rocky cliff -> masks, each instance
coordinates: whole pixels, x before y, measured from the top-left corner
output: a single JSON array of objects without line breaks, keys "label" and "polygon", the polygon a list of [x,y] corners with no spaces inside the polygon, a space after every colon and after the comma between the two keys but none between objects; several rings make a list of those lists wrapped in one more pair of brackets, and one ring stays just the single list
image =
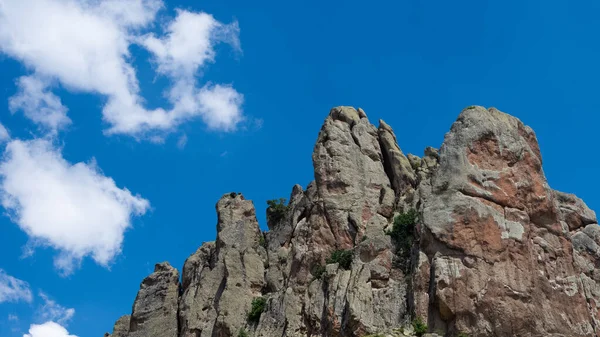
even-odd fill
[{"label": "rocky cliff", "polygon": [[462,111],[439,149],[427,148],[422,158],[401,152],[392,128],[382,121],[375,128],[361,109],[339,107],[332,109],[319,134],[313,154],[315,178],[305,189],[294,185],[288,204],[273,202],[267,211],[269,232],[260,232],[253,203],[237,193],[225,194],[216,205],[218,216],[216,241],[205,243],[187,259],[181,274],[167,263],[161,263],[142,283],[130,316],[121,317],[115,326],[113,337],[344,336],[424,335],[425,330],[439,336],[600,336],[600,269],[600,229],[594,212],[575,196],[550,189],[542,169],[542,158],[534,132],[517,119],[493,108],[470,107]]}]

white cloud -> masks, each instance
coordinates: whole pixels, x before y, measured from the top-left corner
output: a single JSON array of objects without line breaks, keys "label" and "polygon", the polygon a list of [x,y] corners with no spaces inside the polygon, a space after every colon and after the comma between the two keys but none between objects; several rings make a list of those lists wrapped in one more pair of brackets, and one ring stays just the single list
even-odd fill
[{"label": "white cloud", "polygon": [[178,10],[176,19],[167,27],[166,37],[158,38],[152,34],[148,35],[142,39],[142,43],[149,51],[153,53],[158,66],[157,72],[177,78],[190,78],[207,62],[214,62],[215,54],[214,45],[219,42],[227,42],[239,50],[239,27],[236,23],[225,25],[215,20],[213,16],[205,13],[194,13],[186,11]]},{"label": "white cloud", "polygon": [[10,112],[14,113],[19,110],[23,111],[26,117],[53,133],[69,125],[71,121],[67,116],[67,109],[61,102],[60,98],[55,95],[48,90],[48,85],[42,80],[34,76],[24,76],[18,79],[19,93],[9,99]]},{"label": "white cloud", "polygon": [[198,97],[199,110],[204,121],[210,128],[231,131],[235,130],[236,125],[242,120],[242,115],[240,107],[244,98],[232,88],[228,86],[214,85],[216,86],[205,86],[198,92],[197,99]]},{"label": "white cloud", "polygon": [[[212,128],[231,132],[241,120],[242,95],[229,86],[213,86],[200,89],[196,87],[197,72],[205,63],[214,61],[216,43],[225,42],[239,50],[239,29],[237,23],[226,25],[219,22],[208,14],[178,10],[176,19],[168,25],[164,38],[153,35],[140,35],[140,30],[151,25],[163,3],[159,0],[92,0],[3,0],[0,4],[0,51],[22,62],[36,73],[33,77],[58,80],[65,88],[75,91],[98,93],[107,97],[107,102],[103,109],[103,119],[110,124],[107,134],[119,133],[143,136],[149,132],[169,132],[185,121],[199,116]],[[167,99],[173,107],[149,110],[144,107],[135,71],[130,61],[129,45],[134,42],[143,44],[154,56],[158,73],[168,76],[174,82]],[[14,99],[14,109],[23,109],[26,116],[41,124],[60,124],[55,119],[61,115],[64,124],[66,110],[59,105],[60,101],[43,86],[31,88],[21,84],[21,90]],[[33,113],[40,106],[50,106],[43,112]],[[216,89],[220,87],[228,89],[226,95]]]},{"label": "white cloud", "polygon": [[65,274],[70,274],[85,256],[90,256],[100,265],[107,266],[121,250],[124,231],[131,226],[131,216],[144,214],[149,209],[149,202],[138,195],[132,195],[129,190],[117,187],[112,178],[104,176],[94,162],[71,164],[63,158],[60,150],[47,140],[38,139],[29,141],[14,140],[8,143],[3,158],[0,162],[0,195],[2,204],[10,213],[12,219],[30,238],[34,245],[50,246],[58,250],[59,254],[55,259],[55,266]]},{"label": "white cloud", "polygon": [[68,331],[62,326],[54,322],[49,321],[40,325],[34,324],[31,325],[28,334],[24,334],[23,337],[78,337],[74,335],[70,335]]},{"label": "white cloud", "polygon": [[16,302],[21,301],[32,302],[32,294],[28,283],[7,274],[4,270],[0,269],[0,303],[7,302]]},{"label": "white cloud", "polygon": [[104,0],[99,3],[97,8],[93,8],[95,12],[102,16],[110,18],[118,25],[128,27],[144,27],[153,21],[158,11],[164,6],[161,0],[129,0],[125,1],[121,0]]},{"label": "white cloud", "polygon": [[45,293],[41,292],[40,291],[39,296],[43,300],[44,304],[38,309],[42,321],[52,321],[64,325],[74,316],[75,312],[74,308],[66,308],[58,304],[54,301],[49,298]]},{"label": "white cloud", "polygon": [[7,129],[1,124],[0,125],[0,143],[3,143],[10,139],[10,135]]},{"label": "white cloud", "polygon": [[186,134],[184,134],[178,139],[177,143],[177,147],[180,149],[184,149],[188,141],[188,138]]}]

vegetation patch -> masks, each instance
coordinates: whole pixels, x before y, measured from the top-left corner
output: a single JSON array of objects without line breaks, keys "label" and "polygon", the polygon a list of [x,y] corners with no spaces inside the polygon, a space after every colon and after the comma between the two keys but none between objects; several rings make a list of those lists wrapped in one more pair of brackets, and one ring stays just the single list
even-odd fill
[{"label": "vegetation patch", "polygon": [[251,306],[251,310],[248,314],[248,320],[252,322],[258,322],[262,313],[264,312],[266,305],[266,299],[263,297],[257,297],[253,299]]},{"label": "vegetation patch", "polygon": [[315,280],[316,279],[321,279],[323,275],[326,271],[326,267],[322,265],[317,265],[312,269],[311,273]]},{"label": "vegetation patch", "polygon": [[238,333],[237,337],[249,337],[249,334],[244,328],[240,328],[239,332]]},{"label": "vegetation patch", "polygon": [[326,260],[327,264],[338,263],[339,263],[339,266],[346,270],[349,270],[353,259],[353,251],[351,250],[337,250],[332,253],[330,257]]},{"label": "vegetation patch", "polygon": [[401,213],[395,217],[392,229],[386,233],[390,235],[396,246],[396,254],[395,265],[406,271],[408,267],[407,263],[410,257],[410,251],[415,239],[415,226],[418,220],[418,212],[412,208],[411,210]]},{"label": "vegetation patch", "polygon": [[275,199],[271,200],[267,200],[268,207],[267,210],[267,221],[273,226],[277,224],[284,218],[287,211],[290,205],[286,205],[286,198],[281,198],[278,200]]},{"label": "vegetation patch", "polygon": [[414,321],[413,319],[412,325],[416,336],[420,337],[427,333],[428,329],[427,325],[422,321],[420,317],[417,317]]},{"label": "vegetation patch", "polygon": [[261,233],[261,234],[259,238],[259,245],[265,248],[265,249],[267,248],[267,244],[264,233]]}]

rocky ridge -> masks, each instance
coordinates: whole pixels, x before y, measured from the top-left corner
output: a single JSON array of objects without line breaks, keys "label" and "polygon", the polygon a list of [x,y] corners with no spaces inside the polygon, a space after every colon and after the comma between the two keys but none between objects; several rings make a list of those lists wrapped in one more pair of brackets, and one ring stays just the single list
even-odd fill
[{"label": "rocky ridge", "polygon": [[[439,149],[427,148],[422,158],[401,151],[392,128],[381,120],[375,128],[361,109],[334,107],[322,126],[312,156],[316,179],[305,188],[294,186],[288,204],[271,208],[267,233],[260,232],[253,203],[237,193],[224,194],[216,206],[218,217],[216,241],[205,243],[185,261],[180,281],[179,272],[167,263],[157,264],[154,272],[143,281],[130,314],[117,320],[112,337],[349,336],[600,336],[600,272],[600,229],[595,213],[578,197],[550,189],[543,172],[541,154],[534,132],[516,118],[492,108],[473,106],[462,111]],[[399,227],[413,210],[418,215],[413,223]]]}]

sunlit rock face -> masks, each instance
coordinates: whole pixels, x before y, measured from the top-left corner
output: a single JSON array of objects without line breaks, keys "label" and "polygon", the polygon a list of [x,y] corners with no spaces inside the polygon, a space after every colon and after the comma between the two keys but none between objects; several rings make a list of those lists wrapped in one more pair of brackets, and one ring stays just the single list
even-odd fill
[{"label": "sunlit rock face", "polygon": [[[595,268],[600,262],[600,231],[595,214],[578,197],[550,189],[542,169],[542,159],[535,133],[516,118],[495,109],[474,106],[463,110],[438,149],[429,146],[422,157],[402,152],[393,129],[383,121],[373,127],[362,108],[333,107],[320,130],[312,157],[316,179],[305,188],[294,185],[288,203],[270,210],[267,233],[260,230],[253,203],[237,193],[226,193],[217,203],[217,240],[205,243],[186,260],[180,281],[178,272],[166,263],[158,264],[154,273],[143,281],[130,317],[125,315],[116,323],[113,336],[128,337],[333,336],[365,336],[373,333],[388,336],[416,336],[414,323],[420,319],[434,336],[600,336],[597,305],[600,301],[600,272]],[[419,215],[402,237],[394,237],[394,218],[413,210]],[[346,262],[332,258],[341,251],[350,254]]]}]

